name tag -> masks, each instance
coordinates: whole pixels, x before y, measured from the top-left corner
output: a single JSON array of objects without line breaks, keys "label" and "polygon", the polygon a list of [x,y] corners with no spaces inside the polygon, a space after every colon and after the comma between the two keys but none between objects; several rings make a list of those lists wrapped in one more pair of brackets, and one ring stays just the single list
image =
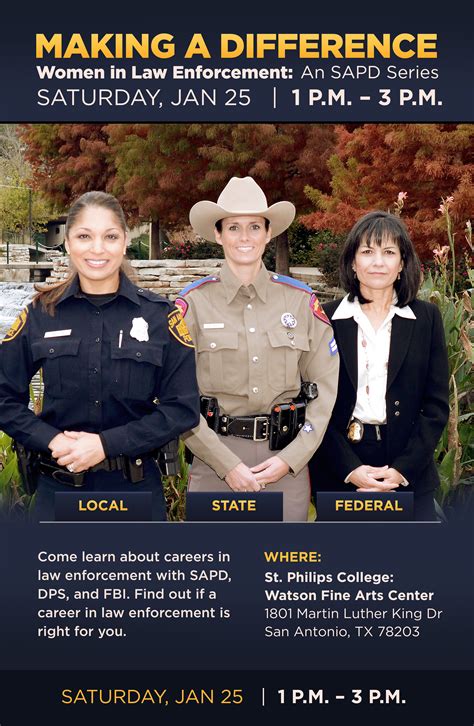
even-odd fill
[{"label": "name tag", "polygon": [[225,327],[224,323],[204,323],[203,325],[203,329],[218,329],[223,328]]},{"label": "name tag", "polygon": [[71,335],[73,329],[69,329],[67,330],[49,331],[44,333],[44,338],[53,338],[58,337],[67,336]]}]

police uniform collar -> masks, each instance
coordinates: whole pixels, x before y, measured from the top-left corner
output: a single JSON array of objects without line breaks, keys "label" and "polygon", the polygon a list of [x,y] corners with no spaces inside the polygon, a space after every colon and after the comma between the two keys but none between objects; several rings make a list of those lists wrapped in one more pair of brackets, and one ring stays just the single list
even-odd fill
[{"label": "police uniform collar", "polygon": [[[226,262],[225,261],[221,268],[220,277],[221,281],[224,285],[226,296],[226,301],[229,305],[234,299],[241,288],[246,286],[235,276]],[[264,302],[266,302],[267,290],[269,282],[269,274],[263,262],[256,278],[248,287],[253,286],[259,298]]]},{"label": "police uniform collar", "polygon": [[[140,300],[137,292],[137,288],[129,279],[126,275],[121,272],[120,275],[120,282],[117,294],[125,297],[137,305],[140,305]],[[70,297],[86,297],[86,294],[81,290],[79,276],[75,275],[72,281],[59,300],[58,305]]]}]

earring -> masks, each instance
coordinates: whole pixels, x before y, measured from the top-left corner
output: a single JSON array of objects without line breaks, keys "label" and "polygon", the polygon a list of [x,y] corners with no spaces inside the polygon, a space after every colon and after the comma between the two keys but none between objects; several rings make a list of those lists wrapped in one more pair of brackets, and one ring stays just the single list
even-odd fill
[{"label": "earring", "polygon": [[399,271],[397,278],[398,282],[401,278],[401,275]]}]

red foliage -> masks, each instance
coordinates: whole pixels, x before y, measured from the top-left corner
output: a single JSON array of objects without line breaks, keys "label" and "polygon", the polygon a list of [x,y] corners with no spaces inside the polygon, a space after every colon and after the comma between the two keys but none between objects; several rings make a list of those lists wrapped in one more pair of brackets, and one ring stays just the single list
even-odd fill
[{"label": "red foliage", "polygon": [[346,232],[362,214],[373,209],[393,209],[399,191],[408,192],[402,214],[421,257],[429,257],[435,244],[446,242],[444,222],[437,210],[442,197],[454,196],[451,211],[458,244],[462,244],[465,223],[474,207],[472,141],[474,126],[465,124],[440,125],[428,124],[366,124],[353,130],[340,126],[336,128],[337,139],[336,152],[329,162],[332,173],[332,195],[321,195],[318,210],[303,218],[304,224],[311,229],[329,229],[335,232]]}]

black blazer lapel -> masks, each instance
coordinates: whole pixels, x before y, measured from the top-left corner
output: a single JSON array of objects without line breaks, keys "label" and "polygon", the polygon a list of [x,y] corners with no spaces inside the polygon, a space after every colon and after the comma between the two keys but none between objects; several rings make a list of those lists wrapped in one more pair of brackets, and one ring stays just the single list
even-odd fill
[{"label": "black blazer lapel", "polygon": [[350,318],[332,321],[337,334],[338,349],[346,367],[350,380],[355,391],[357,391],[358,383],[358,359],[357,352],[358,348],[357,343],[358,326],[352,317]]},{"label": "black blazer lapel", "polygon": [[401,317],[395,314],[392,320],[392,325],[387,381],[387,391],[395,379],[405,358],[408,351],[415,326],[415,320]]}]

